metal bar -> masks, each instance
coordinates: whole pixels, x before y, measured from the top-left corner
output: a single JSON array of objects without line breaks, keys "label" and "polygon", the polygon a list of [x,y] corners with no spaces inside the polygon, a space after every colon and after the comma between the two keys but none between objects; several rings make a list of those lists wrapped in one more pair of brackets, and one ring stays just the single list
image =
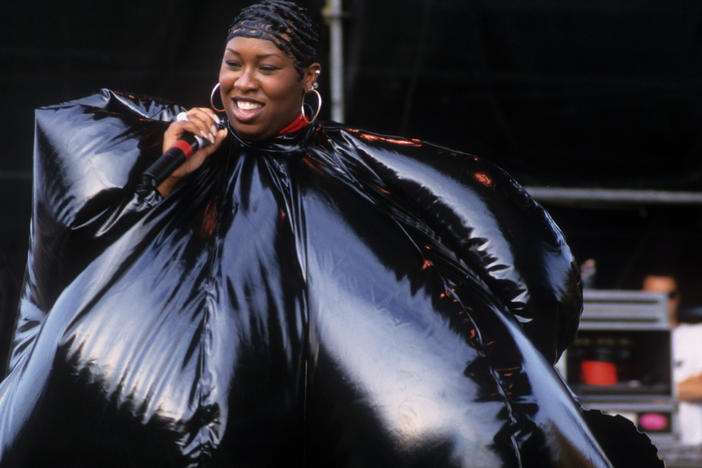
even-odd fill
[{"label": "metal bar", "polygon": [[341,0],[327,0],[323,13],[330,29],[330,83],[331,105],[331,119],[338,122],[343,122],[345,113],[344,93],[343,38],[343,13]]},{"label": "metal bar", "polygon": [[0,170],[0,181],[11,180],[28,181],[32,181],[32,171],[4,170]]},{"label": "metal bar", "polygon": [[529,186],[525,187],[529,194],[540,202],[558,204],[585,204],[628,205],[657,204],[682,205],[702,205],[702,192],[680,191],[645,190],[587,188],[575,188]]}]

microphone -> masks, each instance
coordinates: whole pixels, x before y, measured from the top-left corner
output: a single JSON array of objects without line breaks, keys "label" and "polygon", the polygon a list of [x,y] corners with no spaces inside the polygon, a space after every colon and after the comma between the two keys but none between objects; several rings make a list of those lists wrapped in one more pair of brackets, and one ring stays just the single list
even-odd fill
[{"label": "microphone", "polygon": [[148,167],[142,176],[143,182],[152,187],[157,187],[162,182],[192,154],[210,142],[203,138],[190,133],[184,133],[174,144]]},{"label": "microphone", "polygon": [[[151,187],[156,187],[160,184],[191,155],[198,150],[210,144],[208,140],[188,132],[186,132],[165,152],[150,165],[142,175],[142,179],[143,183]],[[227,124],[225,120],[219,122],[218,129],[226,128]]]}]

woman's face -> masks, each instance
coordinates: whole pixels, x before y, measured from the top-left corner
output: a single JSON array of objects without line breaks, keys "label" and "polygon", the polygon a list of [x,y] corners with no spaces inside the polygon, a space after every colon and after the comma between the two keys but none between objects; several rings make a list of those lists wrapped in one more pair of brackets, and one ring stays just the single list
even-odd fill
[{"label": "woman's face", "polygon": [[234,37],[227,44],[224,54],[219,75],[220,93],[227,116],[234,129],[242,136],[251,140],[261,140],[277,135],[279,131],[293,121],[299,114],[304,93],[312,88],[316,75],[315,71],[320,69],[318,62],[309,66],[301,78],[294,66],[294,59],[268,40],[242,37]]}]

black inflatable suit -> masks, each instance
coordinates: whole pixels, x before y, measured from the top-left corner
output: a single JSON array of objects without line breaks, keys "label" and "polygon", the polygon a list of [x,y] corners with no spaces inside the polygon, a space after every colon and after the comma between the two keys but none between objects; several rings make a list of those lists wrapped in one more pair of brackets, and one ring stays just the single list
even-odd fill
[{"label": "black inflatable suit", "polygon": [[[2,466],[461,467],[536,466],[610,466],[607,456],[584,421],[583,413],[551,366],[575,334],[581,308],[579,280],[568,248],[553,221],[509,176],[482,160],[415,140],[387,137],[330,124],[318,124],[262,143],[247,144],[230,135],[223,147],[166,199],[139,183],[144,170],[160,153],[162,133],[179,108],[106,90],[94,96],[36,111],[34,200],[29,259],[8,375],[0,386],[0,437]],[[636,440],[647,455],[656,452],[645,440]]]}]

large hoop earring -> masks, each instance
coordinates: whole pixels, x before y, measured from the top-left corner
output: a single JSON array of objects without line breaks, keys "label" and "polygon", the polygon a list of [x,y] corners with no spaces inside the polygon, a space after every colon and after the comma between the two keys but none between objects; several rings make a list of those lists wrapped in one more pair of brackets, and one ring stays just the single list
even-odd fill
[{"label": "large hoop earring", "polygon": [[[303,99],[301,108],[301,112],[304,119],[309,123],[315,121],[319,115],[323,103],[321,95],[317,89],[313,89],[304,95],[303,94]],[[311,93],[315,93],[317,100],[317,107],[312,118],[308,118],[305,112],[305,99],[304,99],[306,95]]]},{"label": "large hoop earring", "polygon": [[214,87],[211,92],[210,98],[210,102],[211,106],[215,111],[220,112],[225,112],[225,111],[224,107],[220,108],[217,108],[214,102],[215,94],[219,89],[220,87],[220,83],[218,82]]}]

